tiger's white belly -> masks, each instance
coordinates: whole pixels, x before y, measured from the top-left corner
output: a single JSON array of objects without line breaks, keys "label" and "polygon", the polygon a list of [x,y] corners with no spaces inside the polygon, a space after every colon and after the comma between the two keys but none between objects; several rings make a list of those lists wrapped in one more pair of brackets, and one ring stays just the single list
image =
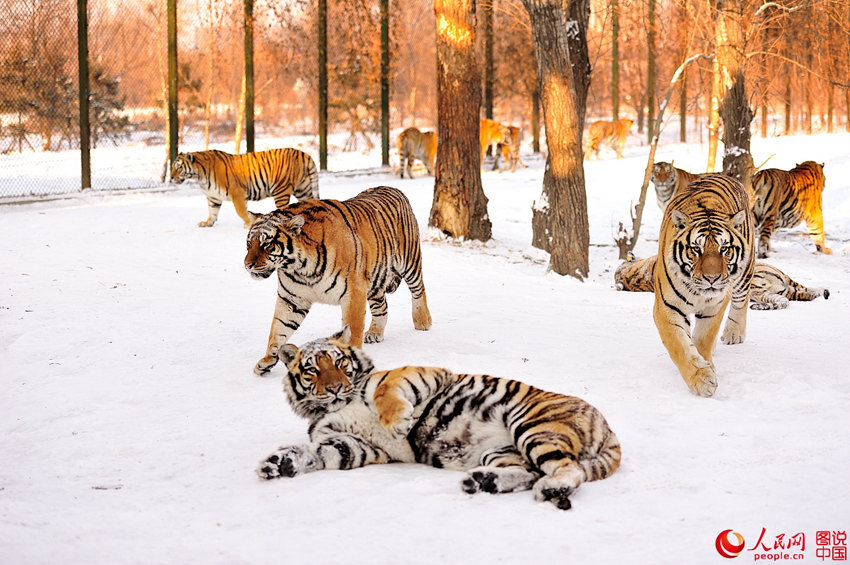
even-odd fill
[{"label": "tiger's white belly", "polygon": [[[471,413],[466,416],[453,418],[445,428],[440,429],[438,417],[428,416],[412,439],[419,448],[423,461],[430,461],[437,455],[443,468],[454,470],[468,470],[480,465],[482,456],[487,452],[515,444],[501,418],[495,417],[491,420],[484,420],[478,417],[476,413]],[[426,436],[428,441],[422,441]]]},{"label": "tiger's white belly", "polygon": [[[347,405],[338,411],[325,416],[316,427],[311,437],[312,441],[321,441],[323,437],[337,435],[340,430],[361,438],[385,451],[392,460],[400,462],[415,462],[415,456],[406,436],[394,437],[381,426],[374,411],[360,402],[356,401]],[[331,432],[330,428],[336,430]]]}]

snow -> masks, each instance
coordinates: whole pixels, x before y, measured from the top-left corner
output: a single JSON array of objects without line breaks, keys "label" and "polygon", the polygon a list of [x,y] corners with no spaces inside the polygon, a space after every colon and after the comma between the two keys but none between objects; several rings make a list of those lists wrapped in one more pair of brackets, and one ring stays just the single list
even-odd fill
[{"label": "snow", "polygon": [[[387,184],[401,188],[410,198],[423,229],[424,277],[434,324],[428,333],[413,330],[406,287],[391,296],[385,342],[365,346],[379,369],[416,363],[507,377],[585,399],[601,410],[623,444],[623,465],[611,478],[581,486],[568,513],[534,500],[531,493],[465,495],[459,488],[461,473],[406,463],[260,482],[254,472],[257,463],[279,446],[307,441],[306,426],[284,403],[281,366],[260,379],[251,370],[264,351],[275,297],[275,280],[255,281],[243,269],[246,230],[228,202],[213,229],[195,227],[207,214],[204,198],[196,188],[81,195],[56,201],[0,206],[0,281],[4,290],[0,312],[0,562],[13,564],[288,563],[396,564],[401,563],[719,563],[714,538],[730,527],[747,540],[741,560],[752,563],[761,529],[771,550],[777,535],[806,534],[806,561],[815,563],[815,531],[850,528],[848,350],[850,323],[850,134],[752,139],[755,163],[775,153],[768,166],[790,168],[807,158],[826,163],[825,229],[832,256],[816,254],[803,226],[776,234],[771,261],[801,283],[830,288],[829,301],[793,302],[786,311],[750,311],[746,343],[716,348],[719,389],[710,400],[690,394],[663,347],[652,322],[652,295],[613,290],[618,222],[626,222],[638,196],[648,148],[632,135],[623,160],[609,152],[585,164],[591,237],[589,278],[584,282],[547,271],[548,256],[530,246],[532,205],[540,191],[545,162],[537,156],[522,155],[529,168],[514,173],[482,173],[494,240],[456,242],[424,228],[433,196],[433,177],[399,180],[394,174],[321,174],[321,196],[343,199],[371,186]],[[300,344],[340,329],[339,307],[315,306],[291,341]],[[696,172],[705,165],[705,146],[668,143],[655,156]],[[637,256],[655,254],[661,216],[650,189]],[[372,167],[377,157],[352,154],[341,157]],[[129,155],[113,157],[116,177]],[[251,204],[251,210],[270,211],[272,201]]]}]

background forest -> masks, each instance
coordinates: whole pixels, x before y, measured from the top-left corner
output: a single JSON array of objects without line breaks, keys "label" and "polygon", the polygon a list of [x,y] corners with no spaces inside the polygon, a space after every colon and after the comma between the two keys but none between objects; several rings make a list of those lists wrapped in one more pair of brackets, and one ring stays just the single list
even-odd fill
[{"label": "background forest", "polygon": [[[748,92],[756,118],[752,125],[764,136],[848,128],[850,57],[850,3],[846,0],[820,1],[744,2]],[[592,0],[587,38],[592,71],[586,119],[634,118],[638,133],[645,132],[676,67],[690,55],[713,53],[715,3],[707,0]],[[0,0],[5,15],[0,21],[0,152],[46,151],[77,147],[75,0]],[[89,37],[93,110],[93,144],[138,142],[161,143],[164,137],[166,93],[166,2],[155,0],[116,0],[89,4]],[[200,136],[204,143],[232,141],[241,133],[240,101],[243,94],[243,0],[178,0],[179,94],[181,138]],[[254,4],[255,83],[257,136],[315,133],[317,92],[316,9],[314,0],[257,0]],[[378,0],[328,0],[329,123],[331,130],[349,132],[345,149],[353,150],[376,143],[380,124],[380,17]],[[478,0],[477,11],[479,53],[484,70],[489,23],[492,19],[492,76],[485,72],[484,112],[500,121],[522,126],[529,141],[537,106],[535,58],[527,14],[520,0]],[[390,3],[391,75],[391,128],[436,125],[435,23],[432,0],[410,0]],[[680,115],[682,140],[688,130],[703,136],[710,104],[712,62],[707,59],[689,66],[675,93],[668,116]],[[694,127],[685,127],[684,119],[693,120]]]}]

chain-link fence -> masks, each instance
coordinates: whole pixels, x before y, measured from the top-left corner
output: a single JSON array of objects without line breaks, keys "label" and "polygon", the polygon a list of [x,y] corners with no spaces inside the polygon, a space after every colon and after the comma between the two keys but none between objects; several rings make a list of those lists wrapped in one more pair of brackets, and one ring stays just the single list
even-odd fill
[{"label": "chain-link fence", "polygon": [[[0,0],[0,131],[0,198],[62,194],[81,190],[81,168],[76,0]],[[165,0],[88,1],[88,31],[92,189],[116,189],[154,186],[162,183],[167,169],[167,9]],[[243,114],[244,81],[243,0],[178,0],[178,81],[180,150],[221,149],[232,153],[245,149],[244,140],[238,147],[234,139],[244,139]],[[313,144],[315,102],[308,84],[313,73],[303,71],[314,63],[301,56],[293,72],[292,48],[281,37],[298,37],[291,15],[275,1],[255,2],[254,66],[256,151],[282,145]]]}]

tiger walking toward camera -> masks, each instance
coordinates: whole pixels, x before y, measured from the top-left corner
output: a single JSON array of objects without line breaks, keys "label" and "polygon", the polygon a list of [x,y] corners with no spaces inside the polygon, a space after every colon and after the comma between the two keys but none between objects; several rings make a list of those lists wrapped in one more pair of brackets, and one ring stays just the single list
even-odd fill
[{"label": "tiger walking toward camera", "polygon": [[305,152],[291,148],[283,148],[244,154],[234,155],[217,150],[180,153],[174,161],[171,173],[171,181],[179,184],[189,179],[196,180],[207,198],[209,215],[206,220],[199,222],[199,227],[210,227],[215,225],[223,200],[231,200],[237,213],[247,229],[253,222],[256,216],[247,210],[247,200],[255,201],[270,197],[274,198],[275,205],[279,210],[289,204],[291,195],[300,200],[319,198],[318,185],[318,173],[314,160]]},{"label": "tiger walking toward camera", "polygon": [[653,317],[663,343],[691,392],[701,396],[711,396],[717,388],[717,379],[712,357],[725,310],[729,306],[728,318],[721,339],[726,344],[743,343],[746,333],[747,309],[754,266],[753,222],[746,193],[740,182],[721,174],[706,174],[675,195],[665,210],[661,226],[654,280],[655,302]]},{"label": "tiger walking toward camera", "polygon": [[287,364],[288,374],[284,379],[284,391],[293,412],[309,420],[310,443],[281,447],[261,462],[256,472],[264,480],[294,476],[319,470],[359,468],[371,464],[398,462],[418,462],[440,468],[466,471],[460,487],[466,493],[503,493],[533,489],[536,500],[550,502],[562,510],[571,508],[570,495],[584,482],[608,478],[618,467],[622,456],[618,439],[598,410],[579,398],[543,391],[520,382],[481,375],[459,375],[445,369],[411,366],[374,373],[372,360],[359,348],[349,344],[348,328],[333,336],[305,344],[300,349],[288,343],[281,348],[280,356]]}]

